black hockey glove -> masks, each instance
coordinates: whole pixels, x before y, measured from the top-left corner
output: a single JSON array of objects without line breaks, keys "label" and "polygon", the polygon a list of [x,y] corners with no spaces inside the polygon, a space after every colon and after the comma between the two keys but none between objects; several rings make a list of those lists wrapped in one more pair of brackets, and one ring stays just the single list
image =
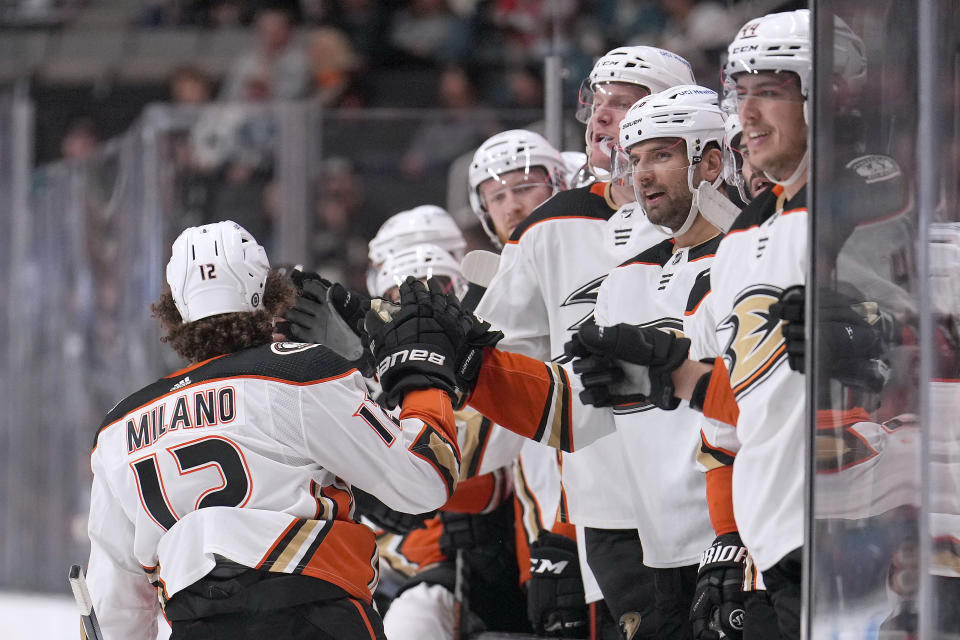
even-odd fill
[{"label": "black hockey glove", "polygon": [[[889,315],[880,311],[875,303],[859,302],[830,289],[820,289],[820,320],[815,328],[821,342],[821,347],[828,358],[826,373],[843,384],[873,392],[880,392],[889,377],[889,367],[881,358],[895,338],[895,323]],[[781,295],[779,301],[770,306],[770,315],[784,321],[783,332],[790,368],[805,374],[806,343],[805,338],[805,286],[798,285],[786,289]]]},{"label": "black hockey glove", "polygon": [[477,514],[460,512],[440,511],[438,514],[443,525],[443,530],[439,540],[439,545],[442,553],[449,558],[453,557],[457,550],[473,551],[485,546],[496,545],[498,549],[502,549],[503,541],[503,528],[500,524],[497,512],[486,514]]},{"label": "black hockey glove", "polygon": [[675,397],[671,373],[687,359],[691,340],[651,327],[642,328],[626,324],[604,327],[589,323],[583,326],[565,346],[565,354],[585,361],[579,364],[574,360],[574,371],[582,370],[587,377],[580,376],[586,391],[581,393],[582,402],[604,406],[645,400],[664,410],[674,410],[679,404],[679,399]]},{"label": "black hockey glove", "polygon": [[393,510],[374,496],[353,486],[355,502],[360,515],[365,516],[377,526],[387,532],[400,535],[404,535],[416,529],[424,529],[427,521],[436,515],[436,511],[419,514],[409,514]]},{"label": "black hockey glove", "polygon": [[530,547],[530,561],[531,577],[527,584],[528,617],[537,636],[569,638],[582,638],[588,633],[589,615],[585,599],[576,546],[574,541],[564,536],[545,531],[540,534],[537,540]]},{"label": "black hockey glove", "polygon": [[718,535],[711,547],[702,552],[694,598],[690,613],[694,638],[698,640],[717,640],[726,637],[741,640],[744,620],[744,599],[743,588],[745,565],[747,552],[737,532]]},{"label": "black hockey glove", "polygon": [[[306,274],[295,270],[291,276],[298,289],[299,294],[293,306],[286,314],[287,323],[283,333],[294,340],[324,345],[349,361],[357,361],[364,355],[364,349],[355,326],[350,323],[355,321],[350,314],[343,316],[348,311],[342,302],[347,299],[354,315],[362,305],[369,309],[369,299],[362,301],[338,284],[333,284],[315,274]],[[335,292],[338,292],[340,303],[335,301]]]},{"label": "black hockey glove", "polygon": [[[460,409],[472,390],[480,373],[483,349],[495,346],[504,335],[498,331],[491,331],[488,323],[462,309],[456,295],[444,293],[439,283],[431,279],[427,287],[410,276],[400,287],[400,305],[380,304],[367,315],[367,328],[388,406],[395,406],[407,390],[432,386],[448,391],[455,408]],[[422,352],[428,344],[434,347],[432,356]],[[417,373],[413,377],[397,374],[405,371]],[[404,380],[398,388],[396,380]],[[438,384],[425,384],[431,380]]]}]

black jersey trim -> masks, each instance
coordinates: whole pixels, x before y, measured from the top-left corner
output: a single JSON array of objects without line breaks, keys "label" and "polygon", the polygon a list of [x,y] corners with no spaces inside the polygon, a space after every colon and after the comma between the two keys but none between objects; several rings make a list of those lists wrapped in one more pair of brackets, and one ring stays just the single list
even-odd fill
[{"label": "black jersey trim", "polygon": [[592,192],[590,185],[557,193],[539,206],[522,222],[518,225],[509,239],[509,243],[516,243],[526,231],[538,223],[554,219],[558,220],[566,218],[583,219],[607,220],[617,211],[610,207],[603,196]]},{"label": "black jersey trim", "polygon": [[691,248],[689,252],[688,261],[690,262],[715,255],[723,236],[718,234],[709,240]]},{"label": "black jersey trim", "polygon": [[622,263],[619,267],[625,267],[635,264],[658,265],[662,267],[672,258],[675,246],[675,242],[673,238],[668,238],[646,249],[632,258]]},{"label": "black jersey trim", "polygon": [[689,316],[693,314],[711,290],[710,271],[708,267],[698,274],[691,288],[685,308],[685,316]]},{"label": "black jersey trim", "polygon": [[274,380],[293,385],[310,385],[342,377],[356,370],[352,364],[322,345],[300,345],[300,349],[291,347],[278,353],[273,349],[274,343],[269,343],[212,359],[198,366],[177,372],[154,382],[127,397],[116,405],[106,416],[100,425],[94,438],[93,448],[96,448],[97,440],[102,431],[127,415],[168,395],[181,392],[197,385],[214,381],[243,378]]},{"label": "black jersey trim", "polygon": [[[777,202],[782,189],[776,187],[766,190],[743,209],[727,233],[730,234],[745,230],[760,225],[774,215],[778,211]],[[806,186],[804,186],[788,201],[784,203],[783,210],[806,209]]]}]

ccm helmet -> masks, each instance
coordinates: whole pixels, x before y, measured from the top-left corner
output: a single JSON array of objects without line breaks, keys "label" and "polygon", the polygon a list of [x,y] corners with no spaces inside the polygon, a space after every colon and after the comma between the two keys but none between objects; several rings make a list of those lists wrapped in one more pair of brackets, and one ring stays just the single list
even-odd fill
[{"label": "ccm helmet", "polygon": [[666,50],[650,46],[628,46],[613,49],[597,60],[588,78],[582,82],[579,97],[579,107],[575,117],[584,124],[589,120],[592,110],[594,95],[599,85],[611,82],[631,84],[644,87],[651,93],[659,92],[680,84],[695,84],[695,80],[690,63],[683,57]]}]

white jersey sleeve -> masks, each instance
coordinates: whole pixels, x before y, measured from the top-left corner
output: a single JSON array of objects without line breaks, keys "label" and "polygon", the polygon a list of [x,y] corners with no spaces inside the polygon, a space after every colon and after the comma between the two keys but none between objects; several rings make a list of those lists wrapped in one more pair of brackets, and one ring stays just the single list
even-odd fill
[{"label": "white jersey sleeve", "polygon": [[543,360],[550,360],[550,329],[547,310],[541,293],[537,274],[526,246],[519,243],[508,243],[503,250],[499,268],[477,308],[476,313],[489,322],[494,328],[504,332],[504,339],[498,344],[501,349],[518,352]]},{"label": "white jersey sleeve", "polygon": [[[358,372],[348,377],[321,385],[291,388],[300,395],[304,446],[307,456],[336,475],[374,495],[391,508],[408,513],[422,513],[442,506],[452,492],[458,464],[449,441],[442,441],[439,433],[424,433],[429,428],[421,417],[427,417],[430,411],[448,412],[452,421],[452,406],[443,407],[440,395],[423,400],[435,406],[415,413],[404,409],[398,421],[365,395],[365,386]],[[427,461],[424,456],[433,454],[432,447],[441,452],[439,459],[443,483],[437,483],[438,465]],[[342,410],[355,405],[353,413]],[[335,425],[335,434],[330,433]]]},{"label": "white jersey sleeve", "polygon": [[106,474],[98,456],[94,456],[92,463],[94,475],[91,494],[91,515],[88,528],[91,549],[87,582],[98,587],[90,591],[104,639],[153,640],[157,634],[157,618],[160,608],[156,590],[142,567],[133,554],[135,531],[134,524],[127,516],[105,480]]}]

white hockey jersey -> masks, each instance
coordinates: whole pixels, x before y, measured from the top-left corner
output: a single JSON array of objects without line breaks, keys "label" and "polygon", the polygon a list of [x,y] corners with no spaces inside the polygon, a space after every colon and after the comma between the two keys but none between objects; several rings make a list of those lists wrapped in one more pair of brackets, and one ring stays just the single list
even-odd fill
[{"label": "white hockey jersey", "polygon": [[[599,182],[590,186],[559,193],[536,209],[516,230],[504,249],[499,269],[477,309],[477,313],[505,334],[500,349],[520,353],[542,361],[563,360],[563,346],[584,322],[591,318],[599,287],[611,269],[628,256],[623,247],[611,246],[608,222],[617,209],[608,194],[609,183]],[[614,433],[573,454],[564,453],[562,460],[563,494],[560,499],[561,520],[598,528],[634,528],[636,524],[629,496],[610,489],[619,486],[627,487],[628,474],[623,460],[620,438]]]},{"label": "white hockey jersey", "polygon": [[208,573],[220,557],[251,568],[311,576],[335,584],[351,596],[369,602],[378,579],[378,559],[373,531],[353,521],[352,484],[362,488],[396,509],[418,514],[440,507],[453,492],[459,472],[459,456],[452,407],[445,393],[432,389],[408,394],[399,420],[385,413],[367,395],[362,376],[345,361],[320,345],[272,343],[205,361],[155,382],[122,401],[106,416],[97,436],[91,460],[94,476],[88,529],[91,542],[88,582],[106,639],[155,638],[156,607],[167,600]]},{"label": "white hockey jersey", "polygon": [[[761,571],[769,568],[791,551],[803,545],[804,525],[803,502],[805,429],[805,382],[803,376],[788,367],[781,323],[770,316],[769,307],[787,287],[805,283],[807,263],[807,213],[804,189],[788,202],[782,201],[782,188],[777,186],[758,197],[744,210],[720,244],[709,275],[711,289],[690,321],[689,334],[693,342],[690,358],[718,357],[711,386],[729,385],[740,418],[727,421],[702,420],[701,460],[707,468],[733,463],[733,502],[735,519],[743,540]],[[708,419],[712,413],[705,407]]]},{"label": "white hockey jersey", "polygon": [[[707,505],[704,474],[697,465],[696,456],[699,447],[701,415],[684,404],[673,411],[663,411],[646,402],[612,407],[616,428],[622,439],[628,468],[634,477],[633,498],[638,519],[637,527],[644,550],[644,563],[651,567],[664,568],[697,564],[702,551],[710,546],[714,538]],[[658,243],[613,270],[600,288],[595,313],[597,325],[608,326],[624,323],[644,327],[656,327],[669,332],[684,333],[683,322],[685,311],[695,308],[707,291],[709,269],[720,240],[719,235],[699,246],[676,249],[673,239]]]}]

